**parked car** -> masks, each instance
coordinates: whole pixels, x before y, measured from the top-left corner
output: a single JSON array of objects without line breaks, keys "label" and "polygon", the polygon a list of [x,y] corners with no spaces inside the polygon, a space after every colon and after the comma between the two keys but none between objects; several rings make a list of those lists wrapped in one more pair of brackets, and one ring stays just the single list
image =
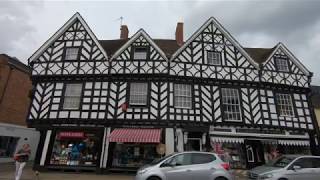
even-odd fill
[{"label": "parked car", "polygon": [[248,172],[248,179],[269,180],[320,180],[320,156],[293,155],[284,155],[277,159],[273,162],[265,165],[254,168]]},{"label": "parked car", "polygon": [[197,180],[234,180],[233,175],[229,172],[230,168],[229,164],[222,161],[217,155],[213,153],[201,152],[184,152],[180,153],[175,153],[168,156],[162,158],[142,167],[138,170],[136,175],[135,180]]}]

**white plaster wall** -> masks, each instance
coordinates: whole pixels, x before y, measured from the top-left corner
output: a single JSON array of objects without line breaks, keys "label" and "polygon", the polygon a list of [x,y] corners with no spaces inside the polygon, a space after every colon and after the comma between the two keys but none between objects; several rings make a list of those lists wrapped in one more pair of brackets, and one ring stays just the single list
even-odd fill
[{"label": "white plaster wall", "polygon": [[[5,136],[18,137],[19,139],[16,147],[16,151],[21,148],[23,144],[27,143],[30,144],[31,151],[31,155],[29,160],[34,160],[38,144],[40,136],[40,133],[34,129],[33,128],[29,128],[22,126],[12,125],[10,124],[0,123],[0,136]],[[12,157],[8,158],[0,158],[0,163],[8,162],[12,162],[14,161]],[[27,138],[27,140],[25,140],[23,139]]]},{"label": "white plaster wall", "polygon": [[166,151],[166,155],[168,155],[174,152],[174,129],[172,128],[166,128],[166,135],[165,139]]},{"label": "white plaster wall", "polygon": [[183,140],[184,141],[183,137],[183,133],[182,128],[181,130],[180,128],[176,130],[177,145],[177,151],[179,152],[183,152],[184,150],[184,144]]}]

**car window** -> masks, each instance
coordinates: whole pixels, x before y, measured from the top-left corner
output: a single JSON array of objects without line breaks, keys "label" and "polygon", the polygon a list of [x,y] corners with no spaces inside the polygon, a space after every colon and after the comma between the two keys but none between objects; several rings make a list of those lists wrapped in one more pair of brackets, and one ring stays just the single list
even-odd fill
[{"label": "car window", "polygon": [[194,153],[192,155],[192,164],[202,164],[209,163],[217,159],[216,158],[214,155],[210,154]]},{"label": "car window", "polygon": [[301,158],[299,159],[293,163],[293,166],[300,166],[302,168],[312,168],[313,164],[312,166],[312,158]]},{"label": "car window", "polygon": [[281,167],[281,168],[285,167],[293,161],[295,159],[292,157],[283,156],[277,159],[273,162],[272,161],[271,166],[277,167]]},{"label": "car window", "polygon": [[178,166],[188,165],[192,164],[192,160],[191,159],[192,157],[190,153],[186,153],[188,154],[182,154],[175,156],[169,160],[171,161],[168,163],[176,166]]},{"label": "car window", "polygon": [[320,158],[313,158],[312,161],[313,168],[320,168]]}]

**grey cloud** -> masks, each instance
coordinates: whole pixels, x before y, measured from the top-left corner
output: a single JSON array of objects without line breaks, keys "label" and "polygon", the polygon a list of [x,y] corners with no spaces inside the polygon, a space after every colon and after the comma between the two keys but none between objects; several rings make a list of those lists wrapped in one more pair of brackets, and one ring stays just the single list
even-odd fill
[{"label": "grey cloud", "polygon": [[1,2],[0,9],[0,22],[1,26],[0,31],[0,53],[5,53],[16,56],[15,55],[17,52],[24,53],[25,49],[24,47],[28,46],[26,42],[36,30],[32,25],[28,23],[29,17],[28,13],[34,9],[32,8],[39,6],[39,3],[30,2],[30,3],[5,1]]}]

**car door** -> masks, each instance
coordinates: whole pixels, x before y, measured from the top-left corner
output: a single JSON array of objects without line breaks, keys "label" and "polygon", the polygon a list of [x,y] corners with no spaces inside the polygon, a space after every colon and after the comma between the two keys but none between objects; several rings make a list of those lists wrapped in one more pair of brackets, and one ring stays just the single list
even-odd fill
[{"label": "car door", "polygon": [[197,153],[192,153],[192,166],[189,168],[192,174],[192,179],[195,180],[207,180],[211,179],[213,172],[214,174],[215,169],[211,163],[215,160],[216,160],[216,158],[213,154]]},{"label": "car door", "polygon": [[186,153],[182,154],[179,154],[165,161],[161,166],[161,170],[164,175],[165,175],[166,179],[167,180],[192,180],[191,172],[190,168],[192,165],[191,153]]},{"label": "car door", "polygon": [[[313,180],[317,180],[317,178],[315,178],[315,173],[313,172],[312,163],[312,158],[299,158],[288,168],[287,172],[286,176],[287,174],[288,179],[293,180],[300,180],[304,179]],[[296,169],[296,171],[293,167],[295,166],[299,166],[302,168],[300,169]]]},{"label": "car door", "polygon": [[313,157],[312,160],[312,171],[311,169],[312,173],[312,178],[315,179],[319,179],[320,175],[320,158],[318,157]]}]

